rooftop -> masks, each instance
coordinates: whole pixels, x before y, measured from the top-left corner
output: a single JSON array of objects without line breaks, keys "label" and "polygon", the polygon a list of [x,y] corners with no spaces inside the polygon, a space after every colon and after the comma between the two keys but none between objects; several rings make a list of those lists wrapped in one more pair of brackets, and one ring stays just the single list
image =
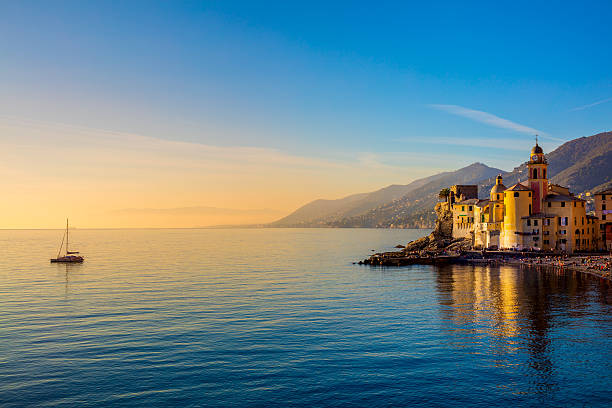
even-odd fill
[{"label": "rooftop", "polygon": [[479,201],[479,199],[474,198],[472,199],[467,199],[459,202],[455,202],[455,205],[474,205],[478,203]]},{"label": "rooftop", "polygon": [[489,204],[490,200],[486,199],[482,200],[479,200],[477,204],[475,204],[479,207],[484,207]]},{"label": "rooftop", "polygon": [[562,194],[554,193],[549,193],[544,200],[544,201],[548,202],[577,201],[584,202],[585,200],[578,198],[574,196],[570,196]]},{"label": "rooftop", "polygon": [[505,190],[507,191],[531,191],[530,189],[519,183],[516,184]]}]

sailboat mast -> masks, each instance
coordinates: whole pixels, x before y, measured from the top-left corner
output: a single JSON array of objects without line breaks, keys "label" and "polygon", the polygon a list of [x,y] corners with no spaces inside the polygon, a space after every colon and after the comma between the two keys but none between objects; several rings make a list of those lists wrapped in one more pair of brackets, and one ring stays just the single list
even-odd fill
[{"label": "sailboat mast", "polygon": [[69,248],[68,243],[69,245],[68,232],[69,234],[68,229],[68,219],[67,217],[66,230],[66,254],[68,254]]}]

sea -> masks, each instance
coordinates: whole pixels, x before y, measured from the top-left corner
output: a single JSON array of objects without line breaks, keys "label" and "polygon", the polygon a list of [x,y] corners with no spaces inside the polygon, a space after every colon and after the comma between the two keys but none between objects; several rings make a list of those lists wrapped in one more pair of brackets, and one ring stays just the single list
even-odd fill
[{"label": "sea", "polygon": [[612,284],[594,277],[505,266],[447,266],[369,267],[353,263],[376,251],[387,250],[429,233],[423,230],[354,229],[76,229],[71,232],[71,244],[87,258],[82,265],[50,264],[49,259],[56,256],[62,230],[0,230],[0,407],[377,407],[400,406],[416,407],[567,406],[608,407],[612,405]]}]

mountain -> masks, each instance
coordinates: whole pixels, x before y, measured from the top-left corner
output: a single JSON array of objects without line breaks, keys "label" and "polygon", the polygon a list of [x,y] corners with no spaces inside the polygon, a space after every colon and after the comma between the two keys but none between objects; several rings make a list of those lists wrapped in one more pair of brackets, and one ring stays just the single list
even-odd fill
[{"label": "mountain", "polygon": [[[549,164],[548,171],[550,182],[568,187],[575,194],[591,191],[599,191],[612,183],[612,132],[605,132],[591,136],[578,138],[565,143],[545,156]],[[526,161],[511,172],[503,173],[504,184],[508,187],[516,183],[527,179],[527,166]],[[479,182],[479,193],[482,199],[488,197],[488,192],[495,182],[495,177]]]},{"label": "mountain", "polygon": [[[501,170],[489,167],[481,163],[475,163],[464,168],[451,172],[446,172],[420,179],[406,185],[392,185],[373,192],[357,194],[336,200],[316,200],[303,206],[288,216],[271,224],[275,227],[325,227],[334,226],[355,227],[388,226],[384,221],[385,217],[398,221],[395,212],[402,215],[412,214],[415,209],[427,209],[430,213],[436,201],[439,190],[453,184],[473,184],[483,179],[499,174]],[[384,222],[379,226],[379,220]]]},{"label": "mountain", "polygon": [[481,163],[475,163],[453,172],[441,173],[433,180],[409,192],[400,198],[355,216],[347,217],[330,222],[330,226],[337,227],[364,227],[387,228],[424,228],[432,226],[435,221],[435,216],[433,209],[438,200],[440,190],[455,184],[475,184],[484,179],[494,177],[503,171],[499,169],[489,167]]},{"label": "mountain", "polygon": [[[480,198],[488,198],[488,193],[495,182],[496,175],[500,173],[504,176],[504,184],[508,187],[516,183],[527,179],[527,166],[525,162],[510,172],[505,172],[487,166],[481,163],[476,163],[453,172],[446,172],[420,179],[406,185],[392,185],[373,192],[357,194],[336,200],[317,200],[303,206],[288,216],[269,225],[273,227],[383,227],[400,228],[431,227],[435,219],[433,208],[438,198],[438,192],[443,188],[456,184],[478,184]],[[578,138],[565,143],[553,151],[546,155],[549,164],[548,171],[550,182],[568,187],[576,194],[588,191],[595,191],[612,187],[612,132],[605,132],[591,136]]]}]

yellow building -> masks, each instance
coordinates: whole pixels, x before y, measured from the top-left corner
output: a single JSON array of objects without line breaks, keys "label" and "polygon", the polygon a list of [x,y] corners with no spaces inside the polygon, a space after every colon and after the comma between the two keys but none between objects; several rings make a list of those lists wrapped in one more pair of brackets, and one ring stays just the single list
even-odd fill
[{"label": "yellow building", "polygon": [[517,183],[504,191],[504,209],[503,228],[501,229],[500,244],[501,248],[509,248],[524,249],[526,246],[524,237],[526,233],[524,226],[523,217],[530,217],[532,208],[532,191],[524,185]]},{"label": "yellow building", "polygon": [[473,232],[475,211],[474,209],[479,200],[476,198],[472,198],[456,202],[452,204],[453,222],[453,238],[472,238]]},{"label": "yellow building", "polygon": [[[607,193],[612,207],[612,190],[601,195],[599,206],[601,214],[597,217],[586,215],[585,200],[574,196],[566,187],[548,183],[547,168],[548,164],[542,149],[537,143],[531,151],[530,159],[527,163],[528,179],[505,188],[501,174],[496,179],[495,184],[490,191],[488,200],[463,199],[452,204],[453,220],[453,238],[471,238],[473,246],[479,248],[558,250],[570,252],[581,251],[591,251],[597,249],[602,235],[605,242],[606,232],[598,228],[607,206],[603,204]],[[477,195],[477,186],[460,186],[464,190],[470,187],[470,192]]]}]

